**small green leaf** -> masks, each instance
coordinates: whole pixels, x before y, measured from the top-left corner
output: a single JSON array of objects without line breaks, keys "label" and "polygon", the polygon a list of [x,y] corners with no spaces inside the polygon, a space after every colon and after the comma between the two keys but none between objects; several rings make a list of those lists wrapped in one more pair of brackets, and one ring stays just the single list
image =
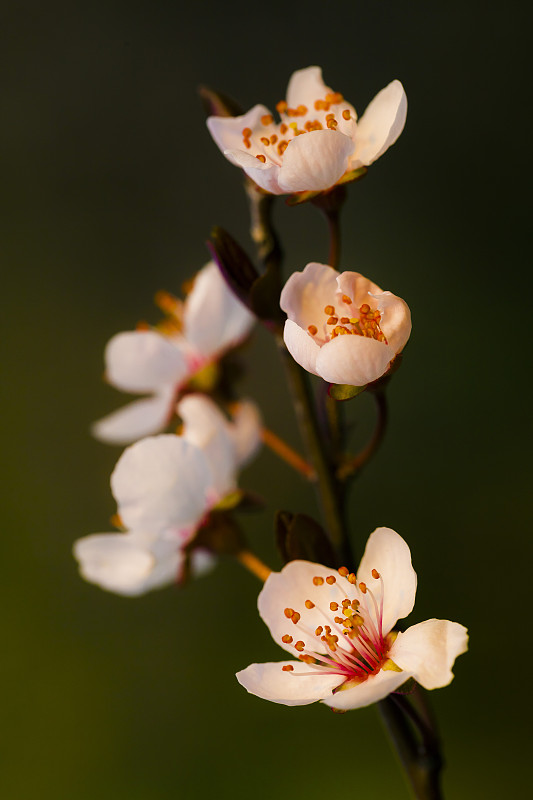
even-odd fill
[{"label": "small green leaf", "polygon": [[312,518],[305,514],[295,514],[285,511],[281,511],[276,514],[275,525],[276,541],[282,557],[285,562],[300,559],[321,563],[334,568],[336,562],[335,554],[330,541],[322,527]]},{"label": "small green leaf", "polygon": [[346,384],[330,384],[328,393],[331,398],[340,401],[344,401],[349,400],[357,396],[365,390],[367,386],[353,386]]},{"label": "small green leaf", "polygon": [[223,276],[238,298],[250,308],[250,292],[253,285],[260,276],[247,254],[233,237],[222,228],[217,226],[212,231],[207,245]]},{"label": "small green leaf", "polygon": [[212,89],[204,85],[198,86],[198,91],[206,116],[223,116],[228,117],[239,116],[244,113],[240,105],[230,97],[222,93]]}]

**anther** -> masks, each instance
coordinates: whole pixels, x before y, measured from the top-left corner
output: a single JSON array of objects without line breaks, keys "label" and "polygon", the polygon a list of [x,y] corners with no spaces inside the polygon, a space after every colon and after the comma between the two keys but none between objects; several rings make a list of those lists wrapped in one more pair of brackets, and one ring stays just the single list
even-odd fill
[{"label": "anther", "polygon": [[284,615],[289,619],[291,618],[294,613],[294,610],[291,608],[285,608],[284,611]]},{"label": "anther", "polygon": [[286,643],[284,644],[288,644],[292,643],[293,639],[293,637],[287,634],[283,636],[282,637],[282,642]]},{"label": "anther", "polygon": [[372,569],[372,576],[374,579],[378,579],[380,578],[380,574],[379,573],[376,569]]},{"label": "anther", "polygon": [[331,575],[326,578],[326,582],[330,585],[333,585],[336,581],[336,580],[335,576]]},{"label": "anther", "polygon": [[319,586],[324,584],[324,578],[323,578],[319,576],[315,576],[314,578],[313,576],[313,583],[315,586]]},{"label": "anther", "polygon": [[330,325],[336,325],[338,321],[338,317],[334,316],[330,316],[327,321],[327,324]]},{"label": "anther", "polygon": [[247,127],[242,130],[242,134],[243,138],[247,139],[251,137],[252,133],[252,129],[248,127]]},{"label": "anther", "polygon": [[350,600],[347,598],[345,598],[342,602],[342,607],[345,609],[349,607],[350,605]]},{"label": "anther", "polygon": [[355,573],[351,572],[347,577],[348,581],[353,585],[357,584],[356,583],[356,577]]},{"label": "anther", "polygon": [[270,144],[275,144],[278,140],[278,136],[275,134],[273,134],[270,138]]},{"label": "anther", "polygon": [[266,146],[268,146],[270,145],[270,141],[268,137],[261,137],[260,141]]},{"label": "anther", "polygon": [[339,604],[336,602],[330,602],[330,610],[333,611],[337,611],[339,607]]},{"label": "anther", "polygon": [[318,626],[315,631],[315,635],[317,636],[321,636],[323,632],[323,628],[322,626]]},{"label": "anther", "polygon": [[313,336],[315,336],[317,334],[318,330],[316,326],[314,325],[309,325],[308,328],[308,332]]},{"label": "anther", "polygon": [[335,310],[334,306],[330,305],[326,305],[324,308],[324,313],[329,316],[330,316],[335,314]]},{"label": "anther", "polygon": [[341,566],[338,570],[339,574],[343,577],[347,577],[349,573],[349,571],[345,566]]},{"label": "anther", "polygon": [[261,118],[261,122],[263,126],[267,126],[273,123],[273,118],[271,114],[267,114],[269,115],[263,115]]},{"label": "anther", "polygon": [[363,594],[366,594],[367,590],[366,584],[364,582],[360,582],[359,584],[359,588]]},{"label": "anther", "polygon": [[345,304],[350,304],[353,302],[351,298],[348,295],[344,294],[343,293],[342,300]]},{"label": "anther", "polygon": [[291,619],[293,623],[293,624],[297,624],[300,619],[300,615],[297,611],[293,612]]},{"label": "anther", "polygon": [[305,644],[304,642],[300,640],[301,641],[296,642],[294,646],[297,651],[302,652],[305,648]]},{"label": "anther", "polygon": [[282,135],[286,133],[288,129],[288,127],[286,123],[282,123],[280,126],[280,132]]},{"label": "anther", "polygon": [[335,119],[331,119],[327,121],[327,128],[335,131],[338,126],[338,124],[336,120]]},{"label": "anther", "polygon": [[342,317],[341,316],[340,321],[343,325],[346,325],[351,320],[347,317]]},{"label": "anther", "polygon": [[263,163],[267,162],[266,161],[266,157],[264,155],[260,154],[256,155],[257,156],[255,157]]},{"label": "anther", "polygon": [[315,607],[315,604],[309,599],[305,601],[305,604],[306,608],[311,609]]},{"label": "anther", "polygon": [[351,118],[351,114],[349,110],[348,109],[344,109],[346,110],[343,110],[342,115],[345,120],[349,120]]},{"label": "anther", "polygon": [[286,665],[282,667],[282,671],[284,671],[289,672],[294,670],[294,667],[291,665]]},{"label": "anther", "polygon": [[345,622],[345,620],[341,617],[337,617],[339,616],[335,617],[334,616],[334,621],[338,624],[344,624]]},{"label": "anther", "polygon": [[370,307],[369,305],[365,303],[366,304],[361,305],[360,309],[359,309],[361,314],[366,315],[370,311]]},{"label": "anther", "polygon": [[287,105],[286,101],[279,101],[276,105],[276,110],[277,110],[279,114],[281,114],[285,113],[287,109]]},{"label": "anther", "polygon": [[298,106],[296,110],[300,116],[304,116],[307,112],[308,110],[306,106],[302,104]]},{"label": "anther", "polygon": [[281,140],[283,141],[280,141],[277,147],[278,155],[282,156],[286,149],[289,143],[285,140]]}]

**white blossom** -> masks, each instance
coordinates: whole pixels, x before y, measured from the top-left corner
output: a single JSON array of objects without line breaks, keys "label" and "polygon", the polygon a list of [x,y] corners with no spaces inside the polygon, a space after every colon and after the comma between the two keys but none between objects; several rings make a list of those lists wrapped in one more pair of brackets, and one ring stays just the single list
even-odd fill
[{"label": "white blossom", "polygon": [[265,191],[275,194],[328,190],[356,169],[370,165],[394,143],[402,131],[405,123],[407,108],[406,96],[401,83],[396,79],[377,94],[359,120],[353,106],[323,83],[321,68],[313,66],[293,72],[287,88],[287,99],[276,105],[281,121],[276,123],[271,112],[263,105],[256,105],[244,115],[235,117],[210,117],[207,122],[211,135],[228,160],[239,167]]},{"label": "white blossom", "polygon": [[229,289],[214,261],[208,263],[197,275],[192,289],[185,301],[174,309],[169,325],[147,330],[138,330],[119,333],[110,340],[105,351],[105,374],[109,383],[122,391],[150,395],[131,403],[93,424],[92,431],[99,440],[119,444],[127,444],[164,429],[172,417],[181,390],[193,376],[217,360],[229,349],[240,343],[249,333],[254,322],[254,317]]},{"label": "white blossom", "polygon": [[328,265],[309,263],[303,271],[293,273],[285,285],[280,298],[280,306],[288,315],[284,330],[284,341],[293,358],[305,369],[331,383],[364,386],[382,376],[407,342],[411,331],[410,309],[402,299],[389,292],[384,292],[375,284],[355,271],[339,273]]},{"label": "white blossom", "polygon": [[285,650],[299,659],[252,665],[237,674],[238,681],[252,694],[284,705],[300,705],[320,701],[335,709],[346,710],[365,706],[384,698],[412,677],[428,690],[444,686],[453,679],[452,667],[456,657],[467,650],[467,631],[461,624],[444,620],[431,619],[414,625],[401,634],[392,631],[396,621],[408,615],[414,606],[417,578],[412,566],[409,548],[403,539],[390,528],[378,528],[369,538],[357,575],[344,568],[336,570],[305,561],[291,561],[278,573],[272,573],[267,579],[258,599],[259,612],[276,642]]}]

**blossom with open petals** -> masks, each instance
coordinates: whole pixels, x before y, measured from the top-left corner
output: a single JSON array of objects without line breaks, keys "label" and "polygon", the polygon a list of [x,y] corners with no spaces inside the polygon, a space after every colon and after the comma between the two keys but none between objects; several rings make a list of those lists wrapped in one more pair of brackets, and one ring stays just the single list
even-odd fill
[{"label": "blossom with open petals", "polygon": [[370,165],[394,143],[402,131],[405,123],[407,108],[406,96],[401,83],[396,79],[377,94],[359,120],[353,106],[323,83],[321,68],[313,66],[294,72],[288,84],[286,101],[281,101],[276,107],[281,119],[280,123],[275,122],[274,117],[264,105],[256,105],[244,115],[236,117],[210,117],[207,122],[210,133],[218,146],[232,163],[241,167],[256,184],[269,193],[280,194],[308,191],[317,192],[330,189],[340,181],[348,179],[353,170]]},{"label": "blossom with open petals", "polygon": [[414,606],[417,578],[412,566],[409,548],[403,539],[390,528],[378,528],[369,538],[357,576],[344,568],[335,570],[305,561],[291,561],[278,573],[273,573],[268,577],[258,600],[259,612],[276,642],[284,649],[299,659],[252,665],[237,674],[238,681],[252,694],[285,705],[300,705],[320,701],[335,709],[346,710],[365,706],[382,699],[412,677],[426,689],[442,688],[453,680],[452,668],[456,657],[467,650],[467,631],[462,625],[444,620],[431,619],[414,625],[402,633],[392,631],[396,621],[408,615]]},{"label": "blossom with open petals", "polygon": [[284,330],[285,343],[293,358],[305,369],[331,383],[363,386],[383,376],[394,358],[405,346],[411,331],[411,320],[409,308],[403,300],[389,292],[384,292],[375,284],[355,271],[339,273],[328,265],[309,263],[303,271],[292,273],[281,294],[280,306],[288,315]]},{"label": "blossom with open petals", "polygon": [[111,477],[111,486],[120,519],[128,532],[93,534],[76,541],[73,552],[79,563],[82,577],[118,594],[137,595],[179,580],[186,561],[185,547],[189,546],[191,572],[204,571],[213,561],[213,556],[204,549],[195,549],[193,539],[210,511],[237,488],[237,472],[256,452],[260,442],[260,421],[257,409],[250,401],[244,402],[236,409],[232,422],[228,420],[208,397],[200,395],[187,395],[178,405],[178,413],[184,422],[182,435],[162,435],[146,438],[126,449],[119,460]]},{"label": "blossom with open petals", "polygon": [[172,417],[176,400],[182,387],[198,372],[221,357],[226,351],[240,343],[249,334],[255,318],[229,289],[214,261],[209,262],[197,275],[191,292],[183,303],[175,302],[169,310],[169,319],[159,328],[118,333],[108,342],[105,355],[107,381],[122,391],[151,395],[133,402],[95,423],[91,431],[98,439],[112,443],[127,444],[143,437],[163,430]]}]

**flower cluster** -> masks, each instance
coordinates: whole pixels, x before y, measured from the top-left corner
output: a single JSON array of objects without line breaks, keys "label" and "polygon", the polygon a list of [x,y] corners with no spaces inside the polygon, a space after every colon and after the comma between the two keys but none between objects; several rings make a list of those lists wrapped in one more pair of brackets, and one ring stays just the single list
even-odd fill
[{"label": "flower cluster", "polygon": [[260,420],[258,410],[250,401],[243,402],[236,410],[232,421],[228,421],[211,400],[202,395],[187,395],[177,406],[177,413],[183,421],[183,430],[180,436],[169,434],[145,438],[126,449],[120,458],[111,477],[111,486],[119,517],[128,532],[92,534],[77,541],[73,549],[83,577],[107,590],[126,595],[137,595],[179,580],[186,562],[186,553],[190,550],[192,572],[202,570],[212,562],[212,555],[194,547],[196,534],[211,511],[237,488],[237,471],[256,453],[260,442]]},{"label": "flower cluster", "polygon": [[[379,528],[370,536],[357,574],[344,567],[334,569],[300,558],[302,552],[321,558],[320,536],[330,554],[346,545],[337,500],[344,495],[348,454],[340,452],[337,420],[327,405],[326,392],[317,392],[318,411],[313,408],[296,364],[299,418],[311,443],[311,465],[262,425],[258,408],[248,399],[223,409],[206,393],[214,389],[218,361],[247,337],[256,318],[228,287],[217,264],[210,262],[199,272],[185,301],[161,293],[157,299],[166,316],[158,325],[116,334],[106,346],[106,380],[119,390],[146,395],[93,424],[94,436],[106,442],[127,445],[110,478],[120,532],[91,534],[73,545],[83,578],[119,595],[136,596],[210,569],[218,552],[230,552],[266,582],[258,598],[259,612],[275,640],[294,659],[251,665],[237,674],[238,681],[253,695],[286,705],[300,705],[320,701],[337,710],[354,709],[381,700],[411,679],[429,690],[450,684],[455,659],[467,649],[467,631],[461,624],[432,618],[399,632],[394,625],[413,610],[417,581],[407,543],[390,528]],[[396,141],[405,124],[407,101],[401,82],[394,80],[378,94],[360,119],[344,97],[324,84],[320,67],[307,67],[292,74],[285,99],[276,105],[279,120],[262,104],[241,116],[211,116],[206,123],[216,143],[231,162],[241,167],[262,192],[273,194],[328,193],[339,184],[355,180]],[[287,317],[282,334],[287,350],[298,365],[329,384],[341,384],[330,397],[352,396],[389,374],[411,335],[411,317],[407,302],[354,271],[339,272],[330,265],[313,262],[289,276],[278,300]],[[312,534],[298,553],[305,524],[291,542],[278,540],[287,565],[274,574],[241,544],[240,535],[216,547],[214,530],[233,531],[227,511],[239,502],[238,471],[255,455],[262,439],[319,484],[327,513],[336,516],[328,536],[312,519]],[[242,267],[243,258],[226,271],[224,259],[215,248],[219,262],[252,309],[258,271]],[[352,460],[359,470],[381,438],[380,428],[361,458]],[[164,433],[175,415],[182,422],[175,433]],[[381,403],[386,380],[371,388]],[[329,210],[344,192],[336,192],[321,208]],[[254,202],[266,199],[250,190]]]}]

